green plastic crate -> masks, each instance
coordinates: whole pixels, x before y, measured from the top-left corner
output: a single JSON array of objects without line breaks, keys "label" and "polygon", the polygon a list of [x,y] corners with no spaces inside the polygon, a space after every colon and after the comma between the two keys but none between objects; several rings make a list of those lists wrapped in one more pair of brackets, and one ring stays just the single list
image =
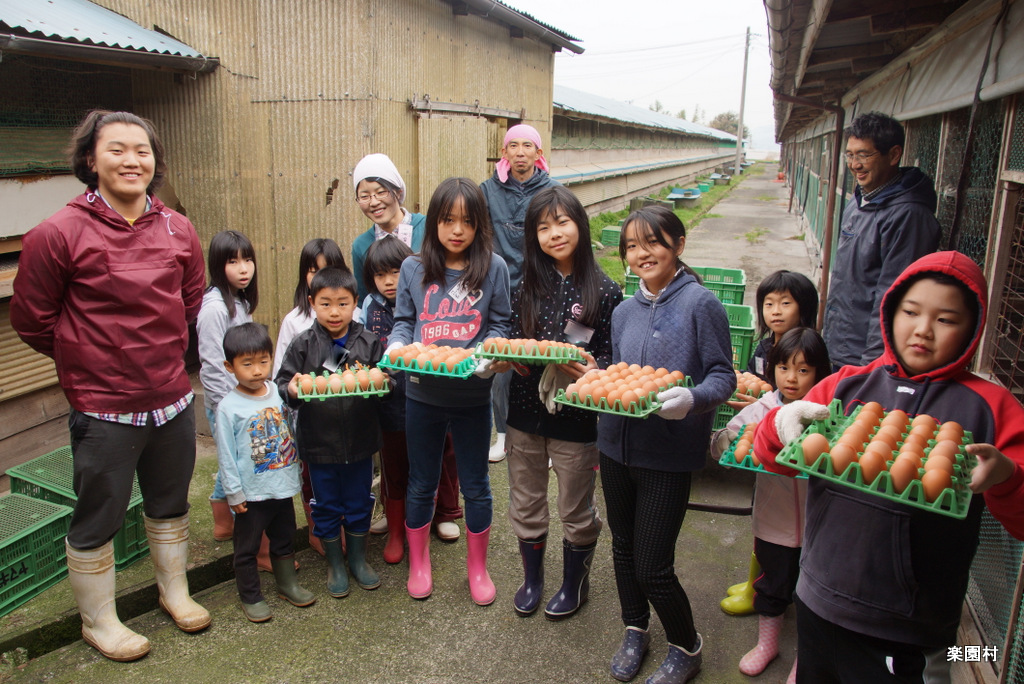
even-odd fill
[{"label": "green plastic crate", "polygon": [[640,281],[639,276],[631,273],[626,273],[625,278],[625,282],[624,295],[627,297],[632,296],[639,288],[639,283]]},{"label": "green plastic crate", "polygon": [[710,267],[692,267],[693,271],[700,275],[706,288],[712,291],[723,304],[733,304],[738,305],[743,303],[746,281],[745,272],[741,269],[733,269]]},{"label": "green plastic crate", "polygon": [[[11,492],[73,508],[77,499],[73,489],[73,461],[70,447],[63,447],[25,463],[8,469],[7,474],[10,478]],[[149,550],[143,517],[142,499],[137,480],[133,479],[132,492],[123,525],[113,539],[115,566],[119,571],[148,554]]]},{"label": "green plastic crate", "polygon": [[64,541],[68,530],[72,510],[67,507],[13,493],[0,499],[0,617],[7,614],[64,577],[67,571]]},{"label": "green plastic crate", "polygon": [[711,192],[710,191],[714,183],[704,182],[699,182],[697,185],[699,190],[703,193]]},{"label": "green plastic crate", "polygon": [[723,403],[717,408],[713,424],[713,430],[716,431],[725,428],[731,419],[737,414],[737,410]]},{"label": "green plastic crate", "polygon": [[734,368],[738,370],[745,370],[752,352],[753,343],[755,332],[755,319],[752,307],[743,305],[722,304],[726,310],[730,325],[730,331]]},{"label": "green plastic crate", "polygon": [[601,232],[601,244],[606,247],[617,247],[620,242],[621,226],[605,226]]}]

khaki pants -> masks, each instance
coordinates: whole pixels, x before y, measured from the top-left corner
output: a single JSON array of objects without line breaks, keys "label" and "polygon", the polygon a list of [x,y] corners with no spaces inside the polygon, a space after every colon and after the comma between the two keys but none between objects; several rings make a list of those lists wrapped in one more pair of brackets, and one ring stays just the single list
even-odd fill
[{"label": "khaki pants", "polygon": [[588,545],[597,541],[602,525],[595,498],[596,470],[599,460],[599,454],[596,444],[551,439],[527,433],[508,426],[506,436],[510,489],[509,515],[513,530],[518,538],[526,540],[535,539],[547,534],[549,522],[548,487],[548,462],[550,458],[558,483],[557,504],[565,538],[571,543],[578,546]]}]

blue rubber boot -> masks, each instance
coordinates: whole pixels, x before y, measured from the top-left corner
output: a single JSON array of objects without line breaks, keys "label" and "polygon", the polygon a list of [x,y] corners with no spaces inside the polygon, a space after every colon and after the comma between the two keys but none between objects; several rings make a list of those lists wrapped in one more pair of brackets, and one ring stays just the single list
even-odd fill
[{"label": "blue rubber boot", "polygon": [[524,571],[524,582],[517,591],[514,598],[514,609],[518,615],[525,617],[533,614],[537,609],[541,600],[544,584],[544,556],[546,544],[546,535],[533,540],[519,540],[519,549],[522,559]]},{"label": "blue rubber boot", "polygon": [[627,682],[633,679],[639,671],[650,644],[650,636],[649,631],[631,626],[626,629],[623,641],[619,649],[612,659],[610,670],[612,677],[623,682]]},{"label": "blue rubber boot", "polygon": [[702,663],[702,638],[698,633],[696,646],[692,652],[687,651],[679,646],[669,644],[668,654],[663,662],[653,675],[646,680],[646,684],[684,684],[692,679],[699,673]]},{"label": "blue rubber boot", "polygon": [[349,580],[340,536],[333,539],[322,539],[325,555],[328,565],[327,587],[330,595],[335,598],[343,598],[349,594]]},{"label": "blue rubber boot", "polygon": [[545,617],[555,621],[568,618],[575,614],[587,600],[589,595],[589,574],[592,561],[596,548],[596,542],[585,546],[575,546],[567,540],[563,540],[563,582],[561,588],[549,601],[545,609]]}]

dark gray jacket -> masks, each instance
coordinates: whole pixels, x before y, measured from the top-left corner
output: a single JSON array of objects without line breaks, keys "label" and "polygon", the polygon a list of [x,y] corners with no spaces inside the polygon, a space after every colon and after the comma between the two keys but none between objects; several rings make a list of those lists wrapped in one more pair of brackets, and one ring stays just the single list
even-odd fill
[{"label": "dark gray jacket", "polygon": [[837,251],[832,268],[825,314],[823,334],[832,362],[838,365],[866,365],[882,354],[883,348],[879,312],[882,297],[903,270],[919,258],[937,250],[941,229],[935,217],[937,199],[932,180],[915,167],[904,167],[900,182],[886,189],[869,203],[862,204],[859,186],[843,213]]},{"label": "dark gray jacket", "polygon": [[532,176],[524,183],[519,183],[510,175],[504,184],[499,180],[496,173],[480,185],[486,199],[495,235],[494,251],[504,259],[508,267],[511,291],[516,292],[522,280],[523,247],[525,215],[529,204],[535,194],[546,187],[561,185],[544,171],[536,167]]}]

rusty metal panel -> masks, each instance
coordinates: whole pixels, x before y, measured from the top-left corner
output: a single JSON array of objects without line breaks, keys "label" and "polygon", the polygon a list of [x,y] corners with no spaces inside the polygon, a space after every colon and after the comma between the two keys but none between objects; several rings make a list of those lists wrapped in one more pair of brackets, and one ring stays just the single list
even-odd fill
[{"label": "rusty metal panel", "polygon": [[11,326],[9,315],[10,305],[9,300],[0,301],[0,403],[42,388],[57,384],[57,378],[53,362],[50,358],[36,352],[20,340],[17,334]]},{"label": "rusty metal panel", "polygon": [[428,198],[439,183],[450,176],[462,176],[478,181],[486,177],[487,162],[486,158],[489,133],[486,121],[478,117],[451,116],[447,117],[420,118],[419,125],[420,186],[419,191],[421,197]]}]

